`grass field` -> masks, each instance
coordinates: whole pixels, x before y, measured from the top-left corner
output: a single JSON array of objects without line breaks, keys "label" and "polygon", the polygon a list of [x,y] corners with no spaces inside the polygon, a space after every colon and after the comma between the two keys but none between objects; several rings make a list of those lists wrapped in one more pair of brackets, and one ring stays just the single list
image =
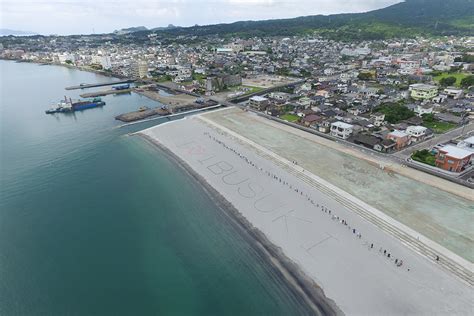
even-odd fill
[{"label": "grass field", "polygon": [[294,114],[287,114],[280,116],[280,118],[289,122],[295,122],[300,118],[296,115]]},{"label": "grass field", "polygon": [[241,87],[251,89],[245,94],[250,94],[262,91],[264,88],[252,86],[243,86]]},{"label": "grass field", "polygon": [[456,81],[455,86],[460,87],[461,81],[463,79],[469,75],[465,73],[448,73],[446,72],[434,77],[434,79],[437,83],[438,82],[442,79],[448,77],[455,77],[456,79]]},{"label": "grass field", "polygon": [[428,128],[429,128],[438,134],[444,133],[456,127],[457,125],[453,123],[443,122],[427,122],[425,121],[422,125]]}]

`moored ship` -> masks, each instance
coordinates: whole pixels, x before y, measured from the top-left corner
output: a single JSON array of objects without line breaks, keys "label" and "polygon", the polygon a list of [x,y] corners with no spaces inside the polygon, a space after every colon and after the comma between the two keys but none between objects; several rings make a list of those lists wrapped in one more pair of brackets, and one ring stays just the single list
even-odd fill
[{"label": "moored ship", "polygon": [[65,96],[65,99],[59,102],[48,110],[45,111],[46,114],[60,113],[69,112],[79,111],[91,108],[99,107],[107,104],[99,98],[95,98],[91,100],[79,100],[73,102],[71,98],[68,100]]}]

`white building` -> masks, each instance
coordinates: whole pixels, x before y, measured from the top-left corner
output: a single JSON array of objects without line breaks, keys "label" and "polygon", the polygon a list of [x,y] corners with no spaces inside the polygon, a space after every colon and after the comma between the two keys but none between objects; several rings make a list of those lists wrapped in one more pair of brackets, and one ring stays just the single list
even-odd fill
[{"label": "white building", "polygon": [[417,106],[414,110],[415,113],[417,113],[417,115],[421,117],[424,114],[429,114],[433,113],[433,105],[427,104],[423,104],[421,105],[417,105]]},{"label": "white building", "polygon": [[420,126],[409,126],[406,130],[405,132],[411,137],[411,140],[415,141],[415,142],[423,139],[426,137],[427,129],[426,127]]},{"label": "white building", "polygon": [[347,139],[353,132],[354,127],[353,125],[342,122],[335,122],[331,124],[330,133],[330,135],[338,137],[343,139]]},{"label": "white building", "polygon": [[65,53],[63,54],[58,54],[58,59],[60,63],[67,63],[65,62],[69,61],[73,63],[75,62],[75,56],[71,54]]},{"label": "white building", "polygon": [[100,63],[102,67],[104,70],[108,70],[112,68],[112,65],[110,56],[101,56],[100,59]]},{"label": "white building", "polygon": [[455,99],[459,99],[463,97],[464,95],[464,93],[462,89],[461,89],[450,87],[447,88],[443,90],[445,91],[443,91],[447,96],[452,98]]},{"label": "white building", "polygon": [[111,66],[111,61],[110,56],[94,55],[96,56],[92,56],[92,60],[91,60],[93,64],[98,64],[102,66],[102,69],[106,70],[111,69],[112,65]]}]

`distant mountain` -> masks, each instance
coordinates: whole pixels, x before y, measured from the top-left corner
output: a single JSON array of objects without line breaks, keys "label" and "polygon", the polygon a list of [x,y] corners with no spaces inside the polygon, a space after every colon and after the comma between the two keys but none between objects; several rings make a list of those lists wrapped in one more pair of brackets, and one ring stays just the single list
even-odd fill
[{"label": "distant mountain", "polygon": [[175,26],[172,24],[167,25],[169,26],[163,27],[157,27],[150,30],[153,31],[157,31],[162,30],[179,28],[179,26]]},{"label": "distant mountain", "polygon": [[11,36],[9,35],[18,36],[25,36],[38,35],[38,34],[33,32],[27,31],[22,31],[7,29],[0,29],[0,36]]},{"label": "distant mountain", "polygon": [[169,26],[163,27],[158,27],[150,29],[144,26],[133,27],[127,28],[122,28],[124,29],[114,31],[115,34],[127,34],[139,32],[153,31],[170,30],[174,29],[179,28],[179,26],[175,26],[172,24],[167,25]]},{"label": "distant mountain", "polygon": [[144,26],[137,26],[139,27],[122,28],[124,29],[114,31],[114,33],[119,34],[125,34],[137,32],[145,31],[149,30]]},{"label": "distant mountain", "polygon": [[381,9],[363,13],[306,16],[288,19],[281,19],[258,21],[243,21],[227,24],[222,24],[176,28],[160,30],[162,34],[171,36],[182,35],[193,35],[200,36],[213,35],[226,36],[235,35],[244,37],[261,36],[288,36],[316,31],[326,36],[342,40],[346,39],[350,40],[379,39],[399,37],[406,37],[420,35],[474,35],[474,0],[407,0],[400,3]]}]

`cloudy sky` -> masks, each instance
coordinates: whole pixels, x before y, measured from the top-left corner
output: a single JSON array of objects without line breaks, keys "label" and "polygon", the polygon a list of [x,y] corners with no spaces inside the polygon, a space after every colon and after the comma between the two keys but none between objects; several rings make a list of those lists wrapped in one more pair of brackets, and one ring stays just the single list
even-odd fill
[{"label": "cloudy sky", "polygon": [[242,20],[255,20],[294,17],[306,15],[357,12],[362,12],[384,7],[402,1],[400,0],[0,0],[0,22],[1,28],[36,32],[42,34],[76,34],[103,33],[126,27],[143,25],[149,27],[165,26],[169,24],[184,26],[232,22]]}]

